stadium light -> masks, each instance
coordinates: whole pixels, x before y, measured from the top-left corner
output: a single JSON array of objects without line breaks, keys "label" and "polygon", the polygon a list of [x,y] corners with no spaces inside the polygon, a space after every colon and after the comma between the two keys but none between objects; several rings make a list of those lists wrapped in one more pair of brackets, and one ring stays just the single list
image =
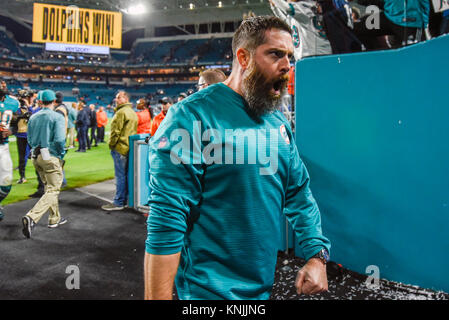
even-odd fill
[{"label": "stadium light", "polygon": [[218,3],[218,7],[221,8],[223,6],[222,1],[219,1]]},{"label": "stadium light", "polygon": [[129,7],[126,12],[128,14],[133,15],[137,15],[146,13],[146,9],[144,5],[140,3],[138,4],[129,6]]}]

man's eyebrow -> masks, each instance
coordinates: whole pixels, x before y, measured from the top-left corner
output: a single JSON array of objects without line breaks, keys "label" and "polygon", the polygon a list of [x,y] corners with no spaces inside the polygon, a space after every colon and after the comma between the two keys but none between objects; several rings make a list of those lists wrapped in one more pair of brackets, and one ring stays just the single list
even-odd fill
[{"label": "man's eyebrow", "polygon": [[269,53],[281,53],[287,55],[290,59],[293,55],[293,51],[289,50],[290,49],[273,48],[268,48],[267,51]]}]

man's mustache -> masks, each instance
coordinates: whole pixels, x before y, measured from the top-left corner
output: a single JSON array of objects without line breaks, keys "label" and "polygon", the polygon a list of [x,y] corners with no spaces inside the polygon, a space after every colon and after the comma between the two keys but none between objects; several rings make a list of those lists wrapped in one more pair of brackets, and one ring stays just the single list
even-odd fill
[{"label": "man's mustache", "polygon": [[289,80],[289,76],[288,75],[284,75],[270,81],[270,83],[273,87],[276,86],[278,90],[286,86]]}]

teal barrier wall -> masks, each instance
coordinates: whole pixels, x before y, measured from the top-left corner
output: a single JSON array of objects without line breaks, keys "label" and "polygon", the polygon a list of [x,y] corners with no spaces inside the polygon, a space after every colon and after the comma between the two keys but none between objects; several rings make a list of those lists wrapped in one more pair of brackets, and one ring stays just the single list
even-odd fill
[{"label": "teal barrier wall", "polygon": [[296,138],[300,153],[310,173],[312,190],[322,211],[323,231],[332,241],[331,258],[345,267],[364,274],[368,265],[378,265],[381,278],[449,292],[449,56],[449,35],[397,50],[308,58],[296,63]]}]

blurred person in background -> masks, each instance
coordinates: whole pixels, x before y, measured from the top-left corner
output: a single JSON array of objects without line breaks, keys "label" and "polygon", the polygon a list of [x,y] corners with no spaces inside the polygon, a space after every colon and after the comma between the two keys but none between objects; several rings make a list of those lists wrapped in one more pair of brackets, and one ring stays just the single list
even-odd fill
[{"label": "blurred person in background", "polygon": [[28,139],[31,149],[33,160],[33,164],[38,172],[45,186],[45,192],[38,202],[32,208],[22,219],[22,231],[26,238],[30,238],[33,230],[35,226],[47,211],[50,211],[48,222],[48,228],[55,228],[67,222],[66,218],[62,218],[59,211],[58,198],[63,179],[62,163],[65,152],[66,130],[64,117],[60,113],[53,111],[54,106],[57,98],[55,93],[51,90],[44,90],[42,94],[42,110],[31,117],[28,124]]},{"label": "blurred person in background", "polygon": [[321,6],[318,1],[310,0],[296,1],[298,0],[269,0],[271,9],[274,15],[286,22],[293,29],[294,56],[296,61],[308,56],[327,55],[332,54],[332,48],[325,30],[323,14]]},{"label": "blurred person in background", "polygon": [[67,107],[63,102],[64,97],[62,92],[59,92],[59,91],[55,93],[56,98],[55,103],[54,109],[55,111],[63,116],[65,120],[66,126],[65,125],[66,131],[65,131],[67,134],[69,111]]},{"label": "blurred person in background", "polygon": [[97,141],[100,143],[105,143],[104,139],[105,133],[105,128],[108,122],[108,118],[106,113],[104,109],[104,107],[100,107],[96,114],[97,120]]},{"label": "blurred person in background", "polygon": [[13,134],[10,128],[10,124],[13,117],[14,113],[18,111],[20,105],[18,101],[7,94],[7,89],[3,84],[3,80],[0,89],[0,222],[4,217],[3,208],[1,207],[1,203],[11,191],[13,175],[13,165],[9,150],[8,137]]},{"label": "blurred person in background", "polygon": [[367,20],[372,19],[372,15],[366,15],[361,18],[359,22],[354,24],[354,32],[363,44],[367,50],[376,50],[382,48],[377,37],[388,35],[393,36],[390,41],[390,47],[395,48],[407,45],[408,43],[422,41],[424,30],[428,25],[429,21],[430,5],[429,0],[410,0],[406,1],[394,0],[357,0],[358,4],[366,6],[373,5],[377,6],[381,10],[378,16],[379,25],[378,28],[372,28]]},{"label": "blurred person in background", "polygon": [[165,117],[165,116],[169,109],[173,104],[173,100],[169,97],[165,97],[160,100],[160,102],[162,105],[162,109],[160,113],[154,118],[151,128],[151,133],[150,131],[151,136],[154,136],[160,124]]},{"label": "blurred person in background", "polygon": [[[36,192],[33,192],[35,193],[29,195],[29,197],[36,198],[40,198],[44,193],[44,184],[41,179],[39,175],[37,170],[35,170],[36,175],[38,183]],[[34,114],[42,110],[42,96],[43,90],[40,91],[39,90],[34,101],[34,107],[32,107],[32,114]],[[30,153],[31,151],[31,146],[30,148]]]},{"label": "blurred person in background", "polygon": [[[54,110],[63,116],[65,120],[65,135],[67,139],[68,126],[69,120],[69,110],[68,108],[63,102],[64,97],[62,93],[62,92],[57,91],[55,94],[56,97]],[[63,188],[67,185],[67,181],[65,175],[64,166],[65,164],[65,160],[62,160],[63,176],[62,188]]]},{"label": "blurred person in background", "polygon": [[68,149],[73,149],[75,146],[75,137],[76,127],[75,129],[76,123],[77,114],[78,112],[76,103],[72,103],[70,107],[68,107],[69,114],[68,114],[67,139]]},{"label": "blurred person in background", "polygon": [[222,71],[218,69],[210,69],[200,72],[197,86],[197,90],[199,91],[213,84],[222,82],[226,80],[226,76],[223,71]]},{"label": "blurred person in background", "polygon": [[27,137],[27,133],[28,121],[32,114],[32,106],[34,102],[35,95],[33,91],[26,89],[22,89],[24,90],[19,90],[18,95],[20,106],[19,110],[16,113],[15,131],[19,161],[19,172],[20,178],[16,183],[21,184],[27,182],[25,175],[25,171],[27,162],[30,152],[30,148],[28,144]]},{"label": "blurred person in background", "polygon": [[92,142],[95,141],[95,145],[92,146],[97,147],[98,145],[98,143],[96,135],[97,126],[96,109],[94,104],[90,104],[89,108],[90,110],[89,114],[90,118],[90,140],[88,137],[87,145],[88,149],[90,149],[92,145]]},{"label": "blurred person in background", "polygon": [[138,118],[135,111],[133,110],[129,95],[124,91],[119,91],[116,96],[116,104],[115,113],[111,123],[109,143],[109,147],[111,151],[111,155],[114,161],[114,168],[116,184],[116,192],[114,198],[113,203],[101,206],[103,210],[108,211],[123,210],[127,204],[128,200],[128,167],[129,145],[129,136],[137,134],[137,128]]},{"label": "blurred person in background", "polygon": [[138,121],[137,134],[145,134],[150,133],[151,128],[152,118],[151,109],[149,103],[145,98],[142,98],[137,101],[137,105],[136,105],[138,112],[136,113],[138,118]]},{"label": "blurred person in background", "polygon": [[90,125],[90,110],[83,102],[79,102],[78,108],[79,110],[78,111],[76,123],[78,142],[78,150],[75,151],[77,152],[86,152],[88,137],[88,129]]},{"label": "blurred person in background", "polygon": [[177,102],[179,102],[186,98],[187,98],[188,95],[184,92],[181,92],[178,96]]},{"label": "blurred person in background", "polygon": [[8,94],[8,90],[7,86],[6,81],[2,80],[0,82],[0,89],[1,89],[4,91],[2,92]]}]

